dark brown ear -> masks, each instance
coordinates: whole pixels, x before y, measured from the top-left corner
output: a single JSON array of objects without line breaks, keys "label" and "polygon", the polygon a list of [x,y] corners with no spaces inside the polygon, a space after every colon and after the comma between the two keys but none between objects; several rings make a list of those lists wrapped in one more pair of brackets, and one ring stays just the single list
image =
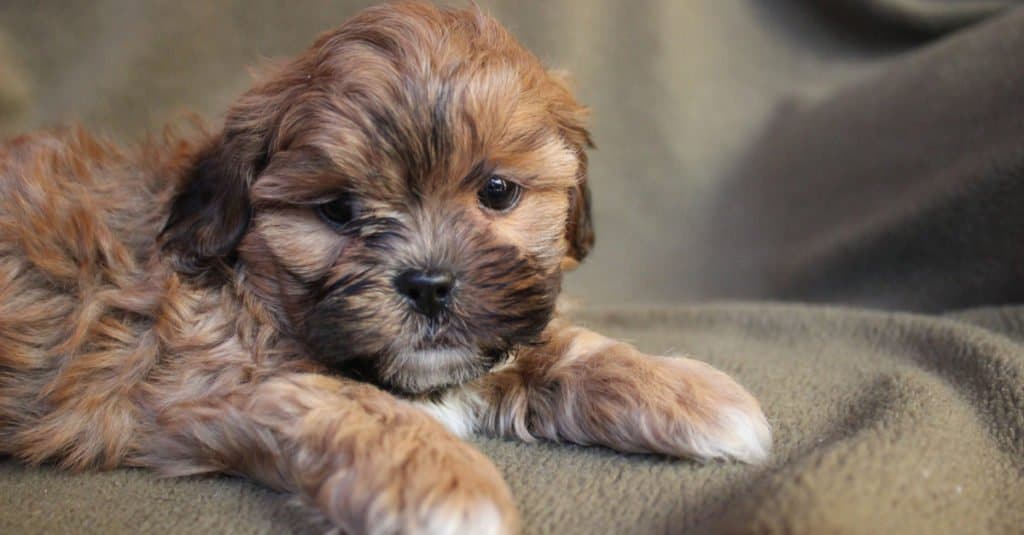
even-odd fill
[{"label": "dark brown ear", "polygon": [[168,219],[160,237],[162,248],[173,255],[177,268],[185,273],[198,274],[219,263],[229,265],[233,262],[235,249],[247,230],[252,216],[249,193],[252,183],[267,165],[278,142],[276,135],[281,119],[306,85],[308,78],[300,61],[281,66],[266,77],[265,81],[243,95],[227,114],[224,130],[206,149],[199,153],[188,171],[173,202]]},{"label": "dark brown ear", "polygon": [[567,271],[573,269],[587,256],[594,244],[595,236],[591,213],[591,196],[587,181],[587,155],[581,148],[580,153],[580,166],[577,183],[569,192],[569,209],[566,227],[566,236],[568,244],[567,257],[562,263],[563,270]]},{"label": "dark brown ear", "polygon": [[579,162],[576,185],[569,191],[569,210],[566,225],[567,253],[562,262],[563,271],[573,270],[587,256],[594,244],[595,236],[591,213],[591,197],[588,185],[588,161],[586,150],[595,146],[584,122],[589,111],[573,98],[571,76],[565,71],[553,69],[547,71],[549,79],[556,89],[549,105],[551,111],[568,143],[576,149]]},{"label": "dark brown ear", "polygon": [[162,248],[173,255],[178,269],[189,274],[198,274],[218,261],[228,264],[233,262],[233,252],[248,228],[251,212],[248,193],[251,176],[257,171],[256,166],[236,162],[229,144],[222,138],[200,153],[184,178],[183,186],[174,199],[168,219],[161,235]]}]

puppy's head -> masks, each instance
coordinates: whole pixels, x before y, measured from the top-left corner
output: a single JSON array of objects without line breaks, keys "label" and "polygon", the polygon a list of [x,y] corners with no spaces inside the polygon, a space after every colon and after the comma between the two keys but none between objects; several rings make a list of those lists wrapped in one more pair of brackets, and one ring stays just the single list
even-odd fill
[{"label": "puppy's head", "polygon": [[219,266],[227,266],[277,314],[285,331],[305,342],[312,356],[338,370],[401,392],[424,392],[467,381],[486,372],[515,346],[535,342],[552,315],[563,269],[583,259],[592,244],[585,152],[590,140],[582,124],[584,113],[559,77],[548,72],[497,23],[477,10],[449,10],[413,2],[370,8],[322,37],[302,56],[280,67],[230,109],[221,137],[200,156],[175,201],[161,240],[181,270],[205,277]]}]

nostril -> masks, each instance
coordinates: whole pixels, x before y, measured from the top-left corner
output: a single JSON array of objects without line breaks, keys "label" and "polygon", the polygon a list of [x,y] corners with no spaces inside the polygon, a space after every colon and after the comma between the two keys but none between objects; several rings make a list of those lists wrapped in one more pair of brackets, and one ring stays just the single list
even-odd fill
[{"label": "nostril", "polygon": [[433,284],[434,292],[439,298],[447,298],[454,284],[454,277],[448,273],[441,273],[434,276]]},{"label": "nostril", "polygon": [[394,282],[395,287],[398,291],[401,294],[408,297],[413,297],[413,295],[416,291],[412,284],[410,272],[405,272],[395,277]]}]

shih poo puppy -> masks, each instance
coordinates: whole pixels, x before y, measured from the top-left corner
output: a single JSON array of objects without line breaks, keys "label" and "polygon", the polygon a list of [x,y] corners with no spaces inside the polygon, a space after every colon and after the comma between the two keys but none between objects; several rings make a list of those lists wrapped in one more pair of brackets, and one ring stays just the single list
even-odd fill
[{"label": "shih poo puppy", "polygon": [[554,312],[562,275],[585,256],[593,243],[587,179],[585,112],[560,76],[547,70],[502,27],[478,9],[442,9],[418,1],[369,8],[320,38],[300,57],[276,67],[232,106],[219,133],[172,136],[125,151],[76,129],[27,134],[0,144],[0,452],[30,463],[55,462],[68,469],[147,467],[169,475],[235,473],[296,495],[338,529],[353,533],[510,533],[518,528],[514,501],[494,464],[458,437],[477,433],[528,440],[545,439],[691,458],[766,459],[770,430],[756,400],[728,376],[697,360],[647,356],[628,345],[572,325]]}]

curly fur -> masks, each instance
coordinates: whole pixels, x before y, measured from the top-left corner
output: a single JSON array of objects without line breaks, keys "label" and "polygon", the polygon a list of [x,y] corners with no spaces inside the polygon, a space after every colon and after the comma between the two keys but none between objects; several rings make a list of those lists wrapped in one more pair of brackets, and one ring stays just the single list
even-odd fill
[{"label": "curly fur", "polygon": [[[69,469],[148,467],[169,475],[222,472],[242,475],[298,495],[334,525],[351,533],[508,533],[518,526],[514,503],[495,466],[454,434],[478,432],[530,440],[541,438],[679,456],[760,461],[768,454],[769,429],[756,400],[725,375],[697,361],[644,356],[631,347],[567,323],[553,312],[563,272],[585,257],[593,242],[587,186],[585,109],[576,103],[562,77],[548,71],[493,20],[478,11],[442,9],[415,1],[367,9],[340,27],[321,36],[306,53],[273,69],[232,107],[220,132],[167,136],[134,149],[121,149],[77,129],[32,133],[0,144],[0,451],[30,463],[55,462]],[[435,321],[414,313],[389,282],[403,269],[440,267],[459,275],[451,309]],[[514,179],[526,191],[516,209],[497,214],[480,208],[474,191],[494,174]],[[338,229],[317,216],[316,206],[343,193],[360,199],[360,217]]]}]

